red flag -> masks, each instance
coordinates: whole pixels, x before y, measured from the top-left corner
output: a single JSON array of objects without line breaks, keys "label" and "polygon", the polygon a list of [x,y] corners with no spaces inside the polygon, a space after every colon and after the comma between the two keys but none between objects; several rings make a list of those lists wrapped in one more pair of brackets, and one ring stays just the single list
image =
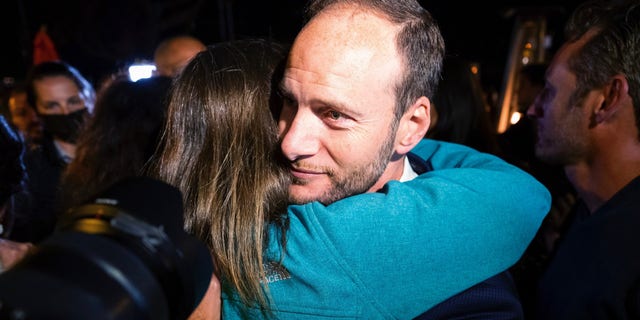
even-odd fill
[{"label": "red flag", "polygon": [[33,64],[36,65],[42,62],[51,61],[55,61],[60,60],[59,56],[56,50],[53,42],[47,33],[45,25],[41,26],[34,39],[33,44],[34,49],[33,54]]}]

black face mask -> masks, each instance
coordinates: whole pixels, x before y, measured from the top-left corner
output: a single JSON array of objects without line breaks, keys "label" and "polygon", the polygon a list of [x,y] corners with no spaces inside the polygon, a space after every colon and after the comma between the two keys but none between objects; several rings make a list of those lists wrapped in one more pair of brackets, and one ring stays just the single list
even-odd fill
[{"label": "black face mask", "polygon": [[86,108],[64,115],[59,114],[45,115],[40,114],[44,127],[45,130],[56,138],[66,142],[75,143],[78,137],[80,129],[83,126],[88,110]]}]

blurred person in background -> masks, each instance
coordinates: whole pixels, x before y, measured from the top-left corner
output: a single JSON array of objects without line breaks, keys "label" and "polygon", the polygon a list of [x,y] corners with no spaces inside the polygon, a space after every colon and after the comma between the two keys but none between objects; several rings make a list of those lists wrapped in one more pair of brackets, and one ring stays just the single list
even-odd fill
[{"label": "blurred person in background", "polygon": [[495,129],[489,117],[488,107],[477,70],[471,62],[458,56],[448,56],[443,60],[442,75],[432,101],[431,112],[431,124],[426,136],[428,138],[466,145],[480,151],[498,155],[500,151],[497,142]]},{"label": "blurred person in background", "polygon": [[163,40],[156,48],[154,52],[154,61],[156,68],[156,74],[163,76],[175,77],[197,53],[203,51],[206,47],[200,40],[192,36],[186,35],[177,35]]},{"label": "blurred person in background", "polygon": [[[526,318],[531,318],[534,309],[536,286],[541,274],[546,267],[554,251],[558,240],[566,230],[576,199],[575,190],[567,178],[561,165],[546,163],[535,156],[536,130],[534,120],[524,115],[518,122],[512,125],[504,132],[498,135],[498,140],[501,150],[501,155],[504,159],[528,172],[545,185],[552,195],[552,206],[550,212],[545,218],[535,237],[517,264],[511,268],[522,302]],[[528,108],[533,104],[538,93],[542,92],[545,85],[545,74],[548,63],[537,63],[523,66],[520,71],[517,97],[519,112],[525,115]]]},{"label": "blurred person in background", "polygon": [[10,115],[10,121],[18,130],[28,149],[33,148],[42,143],[43,135],[43,125],[34,108],[28,104],[25,86],[19,85],[12,88],[7,102]]},{"label": "blurred person in background", "polygon": [[44,126],[44,135],[42,143],[39,147],[27,151],[24,158],[28,176],[27,185],[27,199],[21,200],[20,209],[16,215],[16,223],[11,237],[16,240],[36,243],[50,235],[54,228],[59,210],[59,185],[61,173],[76,156],[76,143],[86,120],[89,119],[95,102],[95,93],[91,84],[80,73],[76,68],[62,61],[49,61],[33,66],[27,75],[26,88],[28,103],[34,107]]},{"label": "blurred person in background", "polygon": [[8,240],[8,236],[11,234],[14,221],[15,209],[15,196],[24,191],[26,176],[26,172],[23,161],[24,147],[23,141],[9,124],[5,117],[0,114],[0,154],[3,154],[0,158],[0,273],[11,267],[25,255],[34,246],[30,243],[21,243]]},{"label": "blurred person in background", "polygon": [[98,97],[92,118],[87,123],[77,143],[76,156],[63,173],[61,183],[61,206],[66,209],[81,204],[123,178],[143,175],[144,169],[156,148],[166,112],[166,103],[171,83],[171,77],[159,76],[133,82],[127,79],[114,80]]},{"label": "blurred person in background", "polygon": [[561,319],[638,319],[640,315],[640,252],[636,246],[640,238],[640,111],[640,1],[601,1],[586,1],[574,10],[565,27],[565,42],[554,55],[546,73],[545,86],[528,110],[536,125],[537,139],[534,152],[538,158],[550,164],[563,166],[568,179],[575,188],[579,199],[568,230],[562,236],[553,255],[538,284],[536,318],[548,320]]}]

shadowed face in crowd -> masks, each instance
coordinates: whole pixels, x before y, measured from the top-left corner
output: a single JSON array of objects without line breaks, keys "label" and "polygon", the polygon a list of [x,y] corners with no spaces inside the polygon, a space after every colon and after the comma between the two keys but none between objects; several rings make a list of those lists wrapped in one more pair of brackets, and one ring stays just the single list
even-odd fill
[{"label": "shadowed face in crowd", "polygon": [[589,134],[592,112],[601,102],[596,91],[589,92],[585,97],[578,99],[572,99],[574,93],[577,89],[577,81],[576,76],[569,67],[569,60],[584,44],[592,34],[588,33],[576,42],[570,42],[562,46],[554,57],[547,71],[545,87],[539,94],[527,111],[527,115],[534,119],[537,124],[536,156],[540,159],[551,164],[570,165],[585,158],[591,148]]},{"label": "shadowed face in crowd", "polygon": [[36,95],[36,107],[39,113],[43,115],[66,115],[86,108],[85,103],[85,99],[81,94],[80,90],[74,81],[64,76],[46,77],[34,81],[34,87]]},{"label": "shadowed face in crowd", "polygon": [[26,92],[14,92],[9,99],[8,104],[12,122],[25,137],[33,141],[37,141],[41,139],[43,134],[43,126],[41,121],[32,107],[28,105]]}]

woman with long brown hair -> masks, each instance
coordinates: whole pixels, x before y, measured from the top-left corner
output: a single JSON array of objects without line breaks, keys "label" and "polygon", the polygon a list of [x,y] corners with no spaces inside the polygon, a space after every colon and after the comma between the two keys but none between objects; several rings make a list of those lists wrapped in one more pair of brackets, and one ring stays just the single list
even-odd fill
[{"label": "woman with long brown hair", "polygon": [[279,44],[256,39],[216,44],[198,54],[176,79],[171,95],[165,132],[161,140],[162,150],[158,156],[156,173],[159,178],[179,188],[183,194],[185,229],[208,245],[213,255],[218,275],[222,280],[223,290],[236,290],[243,303],[265,307],[267,302],[260,283],[265,275],[263,260],[266,224],[278,222],[284,232],[283,215],[286,211],[288,176],[276,159],[278,144],[276,123],[270,109],[271,82],[274,71],[285,56],[285,47]]}]

